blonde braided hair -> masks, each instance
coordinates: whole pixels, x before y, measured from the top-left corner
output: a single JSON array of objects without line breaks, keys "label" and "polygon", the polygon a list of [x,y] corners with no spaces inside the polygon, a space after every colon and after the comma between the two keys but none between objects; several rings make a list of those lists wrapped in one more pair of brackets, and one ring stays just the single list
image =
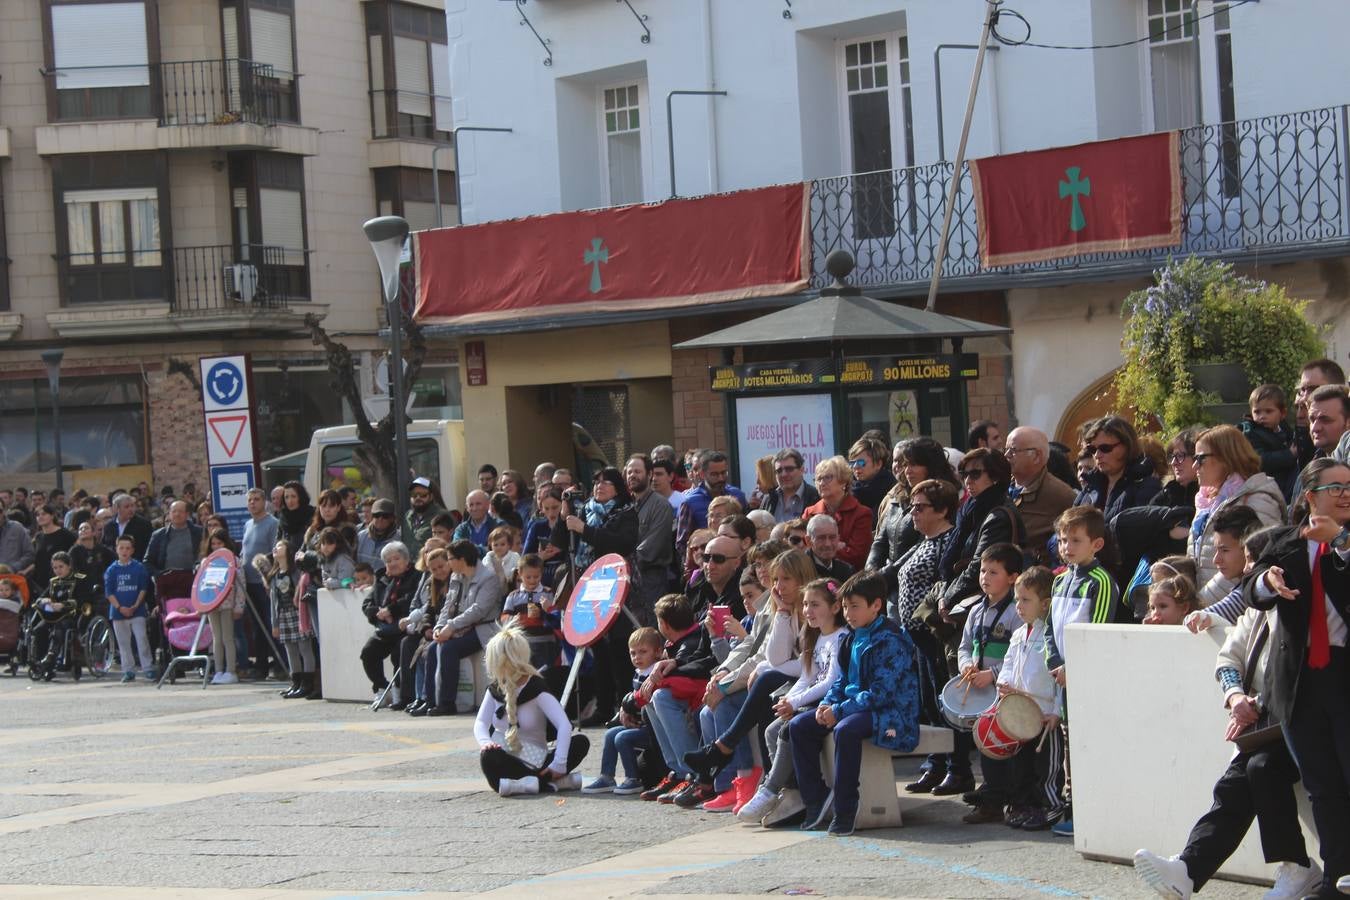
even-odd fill
[{"label": "blonde braided hair", "polygon": [[486,669],[489,678],[504,695],[508,726],[505,737],[506,749],[513,754],[521,751],[517,715],[518,696],[521,686],[530,678],[538,675],[538,670],[530,664],[530,646],[522,630],[510,625],[490,639],[484,651]]}]

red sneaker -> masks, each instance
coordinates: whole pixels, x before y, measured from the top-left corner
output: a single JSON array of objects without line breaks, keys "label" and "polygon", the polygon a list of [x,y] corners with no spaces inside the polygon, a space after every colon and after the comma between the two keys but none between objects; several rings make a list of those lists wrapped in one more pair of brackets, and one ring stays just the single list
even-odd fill
[{"label": "red sneaker", "polygon": [[733,786],[719,794],[714,798],[702,804],[702,810],[710,812],[731,812],[737,805],[739,797],[736,783],[742,779],[738,778],[733,781]]},{"label": "red sneaker", "polygon": [[646,801],[653,801],[658,800],[660,796],[670,790],[677,782],[677,775],[673,772],[669,772],[658,784],[640,793],[640,799]]},{"label": "red sneaker", "polygon": [[658,802],[664,804],[672,804],[676,795],[689,788],[690,782],[685,780],[681,780],[672,784],[668,790],[656,798]]},{"label": "red sneaker", "polygon": [[750,775],[737,777],[733,781],[732,789],[736,794],[735,804],[732,810],[733,814],[737,814],[750,800],[755,794],[761,779],[761,769],[757,767],[752,771]]}]

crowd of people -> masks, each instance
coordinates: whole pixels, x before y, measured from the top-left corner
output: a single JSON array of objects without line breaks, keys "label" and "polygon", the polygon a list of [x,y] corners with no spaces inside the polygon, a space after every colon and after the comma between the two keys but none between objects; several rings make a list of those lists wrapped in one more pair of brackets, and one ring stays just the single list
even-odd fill
[{"label": "crowd of people", "polygon": [[[1071,448],[1032,426],[972,425],[963,453],[924,436],[895,443],[872,431],[807,474],[802,454],[791,448],[757,461],[755,485],[734,487],[724,451],[660,446],[582,479],[549,462],[525,475],[483,464],[461,512],[446,510],[433,482],[415,478],[401,523],[392,501],[326,489],[313,506],[300,483],[249,495],[250,522],[238,539],[261,635],[241,629],[255,677],[267,677],[272,637],[284,647],[294,697],[317,697],[318,586],[358,588],[373,630],[360,656],[373,691],[392,710],[433,717],[467,712],[459,666],[481,653],[490,683],[475,720],[484,776],[503,795],[579,789],[734,815],[747,823],[853,832],[863,743],[902,753],[917,747],[922,726],[953,729],[953,751],[929,755],[908,793],[962,796],[968,823],[1073,834],[1069,746],[1071,673],[1064,654],[1067,624],[1112,622],[1209,628],[1223,620],[1231,626],[1215,674],[1236,754],[1214,789],[1215,802],[1176,857],[1140,850],[1136,870],[1161,896],[1187,897],[1212,877],[1257,819],[1267,861],[1278,866],[1274,896],[1332,896],[1350,873],[1350,671],[1345,648],[1350,610],[1350,399],[1341,367],[1325,358],[1305,365],[1292,405],[1274,384],[1257,387],[1244,420],[1153,438],[1117,414],[1086,422]],[[108,502],[82,496],[68,509],[1,491],[0,560],[48,595],[63,580],[60,558],[83,546],[81,574],[105,584],[118,615],[133,618],[144,609],[133,577],[104,575],[139,560],[149,576],[187,567],[233,537],[182,497],[167,504],[157,529],[146,517],[154,507],[143,485]],[[566,644],[559,622],[579,573],[606,553],[624,556],[633,572],[624,614],[586,654]],[[985,715],[962,717],[972,695],[1019,711],[1037,737],[1009,740]],[[1300,778],[1312,801],[1323,869],[1308,856],[1293,793]],[[577,728],[605,726],[598,773],[579,776],[590,744]],[[559,703],[571,666],[579,666],[578,714]],[[127,674],[135,633],[117,631]],[[827,738],[833,740],[832,785],[821,770]],[[217,667],[232,679],[233,653]]]}]

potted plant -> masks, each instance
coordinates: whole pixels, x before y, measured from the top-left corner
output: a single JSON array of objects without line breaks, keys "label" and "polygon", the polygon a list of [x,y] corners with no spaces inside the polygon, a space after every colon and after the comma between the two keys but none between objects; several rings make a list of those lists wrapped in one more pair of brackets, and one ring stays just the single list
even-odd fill
[{"label": "potted plant", "polygon": [[1306,302],[1289,298],[1282,287],[1236,274],[1231,265],[1191,257],[1154,272],[1155,285],[1128,295],[1122,308],[1126,323],[1122,345],[1125,363],[1114,381],[1118,397],[1141,425],[1155,417],[1169,435],[1187,426],[1228,421],[1240,415],[1252,385],[1279,383],[1290,395],[1303,363],[1324,354],[1321,330],[1305,318]]}]

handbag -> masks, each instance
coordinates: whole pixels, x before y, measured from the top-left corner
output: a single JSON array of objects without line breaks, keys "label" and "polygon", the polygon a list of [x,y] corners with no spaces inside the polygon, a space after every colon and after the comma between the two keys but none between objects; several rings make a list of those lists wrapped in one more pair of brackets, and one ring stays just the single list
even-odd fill
[{"label": "handbag", "polygon": [[[1255,724],[1245,731],[1234,737],[1233,741],[1240,751],[1247,753],[1254,752],[1278,741],[1284,741],[1283,726],[1267,711],[1263,710]],[[1269,637],[1269,622],[1263,618],[1261,626],[1248,657],[1242,682],[1243,695],[1250,696],[1253,676],[1261,654]]]}]

